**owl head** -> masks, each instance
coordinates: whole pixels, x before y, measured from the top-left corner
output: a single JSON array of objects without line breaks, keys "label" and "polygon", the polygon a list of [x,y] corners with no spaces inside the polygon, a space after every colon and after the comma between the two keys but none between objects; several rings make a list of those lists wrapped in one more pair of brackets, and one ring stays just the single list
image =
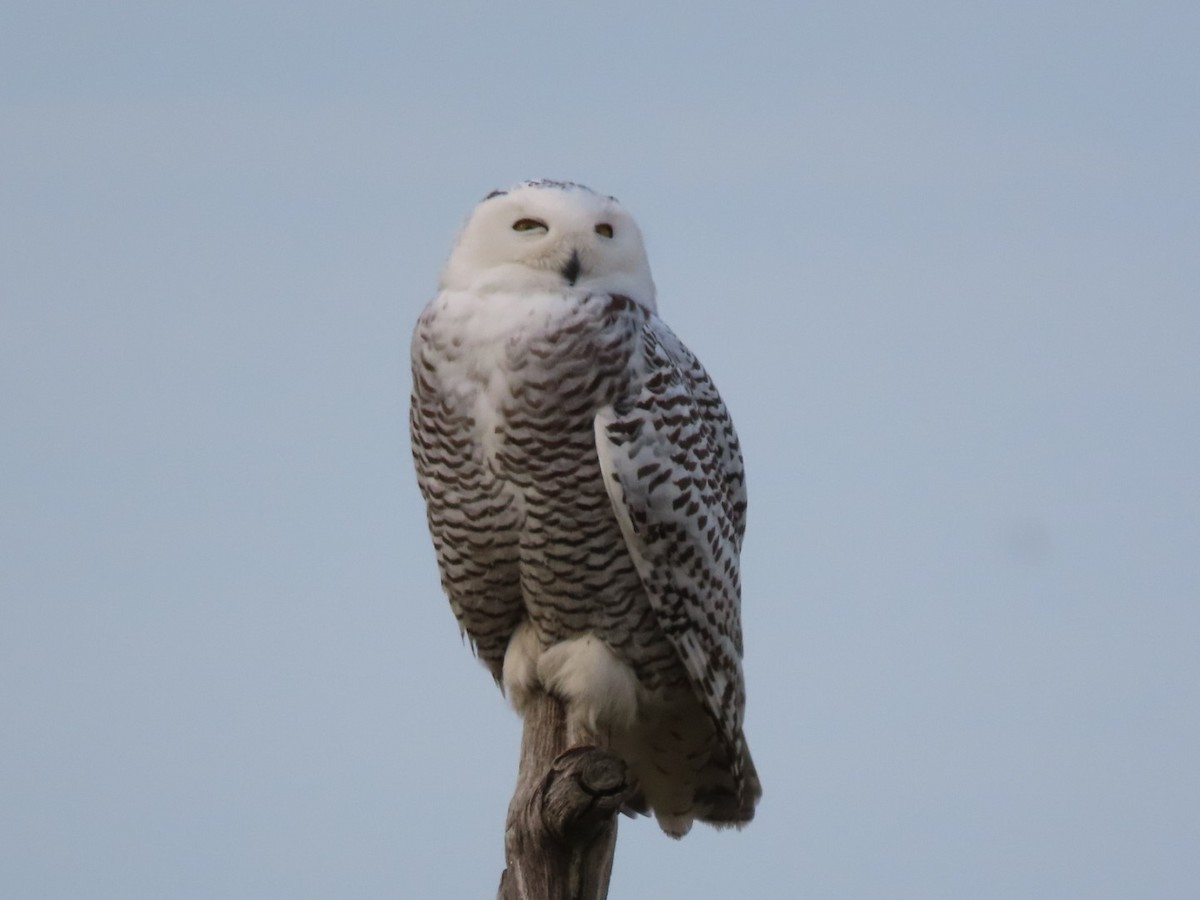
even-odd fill
[{"label": "owl head", "polygon": [[439,287],[443,290],[469,290],[481,292],[565,292],[619,294],[629,297],[651,311],[656,311],[654,286],[640,230],[628,212],[614,199],[572,182],[537,180],[524,182],[511,189],[493,191],[478,204],[464,226],[444,268]]}]

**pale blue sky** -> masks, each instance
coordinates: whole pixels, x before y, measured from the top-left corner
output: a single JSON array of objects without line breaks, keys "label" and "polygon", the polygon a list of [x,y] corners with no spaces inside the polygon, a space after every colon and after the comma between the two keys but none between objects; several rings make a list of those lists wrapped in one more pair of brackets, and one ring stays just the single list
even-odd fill
[{"label": "pale blue sky", "polygon": [[621,198],[643,224],[665,318],[705,361],[734,411],[746,452],[752,509],[743,566],[750,740],[766,791],[757,820],[741,834],[699,829],[676,845],[647,820],[622,823],[611,898],[1192,898],[1200,881],[1200,28],[1196,3],[603,3],[94,3],[6,2],[0,18],[0,894],[14,898],[490,898],[501,868],[502,823],[515,772],[519,723],[461,641],[441,591],[408,458],[407,337],[463,218],[486,191],[533,175],[579,180]]}]

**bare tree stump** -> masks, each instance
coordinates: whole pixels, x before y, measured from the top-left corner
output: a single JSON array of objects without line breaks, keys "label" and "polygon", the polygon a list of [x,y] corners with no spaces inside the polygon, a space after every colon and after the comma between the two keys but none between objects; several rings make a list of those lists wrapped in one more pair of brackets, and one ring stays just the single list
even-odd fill
[{"label": "bare tree stump", "polygon": [[604,900],[607,895],[617,834],[616,814],[632,795],[635,787],[626,764],[613,753],[591,746],[568,748],[565,713],[559,700],[541,693],[526,708],[517,785],[508,811],[505,838],[506,869],[502,874],[496,900]]}]

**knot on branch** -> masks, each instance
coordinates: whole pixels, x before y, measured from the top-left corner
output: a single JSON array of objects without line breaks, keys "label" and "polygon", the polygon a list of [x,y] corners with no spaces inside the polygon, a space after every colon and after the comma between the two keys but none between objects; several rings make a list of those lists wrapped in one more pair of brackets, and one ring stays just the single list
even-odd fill
[{"label": "knot on branch", "polygon": [[601,827],[611,822],[614,816],[633,797],[635,786],[627,765],[615,754],[599,748],[586,746],[568,749],[555,758],[542,783],[540,790],[533,800],[541,803],[540,818],[547,835],[562,842],[571,844],[589,839]]},{"label": "knot on branch", "polygon": [[616,812],[633,802],[638,788],[627,765],[615,754],[594,746],[568,747],[566,717],[560,701],[545,693],[534,695],[526,705],[518,783],[508,810],[505,838],[506,868],[500,879],[499,900],[604,900],[607,894],[617,830]]}]

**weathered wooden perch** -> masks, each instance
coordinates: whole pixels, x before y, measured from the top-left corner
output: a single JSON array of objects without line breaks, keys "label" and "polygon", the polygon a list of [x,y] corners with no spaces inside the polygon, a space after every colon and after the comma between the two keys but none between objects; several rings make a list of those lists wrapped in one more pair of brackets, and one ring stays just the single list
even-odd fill
[{"label": "weathered wooden perch", "polygon": [[617,835],[616,814],[636,790],[630,772],[622,760],[611,752],[588,746],[566,749],[568,740],[564,708],[555,698],[541,693],[526,708],[517,785],[508,811],[505,838],[506,869],[502,874],[496,900],[605,900],[607,893]]}]

